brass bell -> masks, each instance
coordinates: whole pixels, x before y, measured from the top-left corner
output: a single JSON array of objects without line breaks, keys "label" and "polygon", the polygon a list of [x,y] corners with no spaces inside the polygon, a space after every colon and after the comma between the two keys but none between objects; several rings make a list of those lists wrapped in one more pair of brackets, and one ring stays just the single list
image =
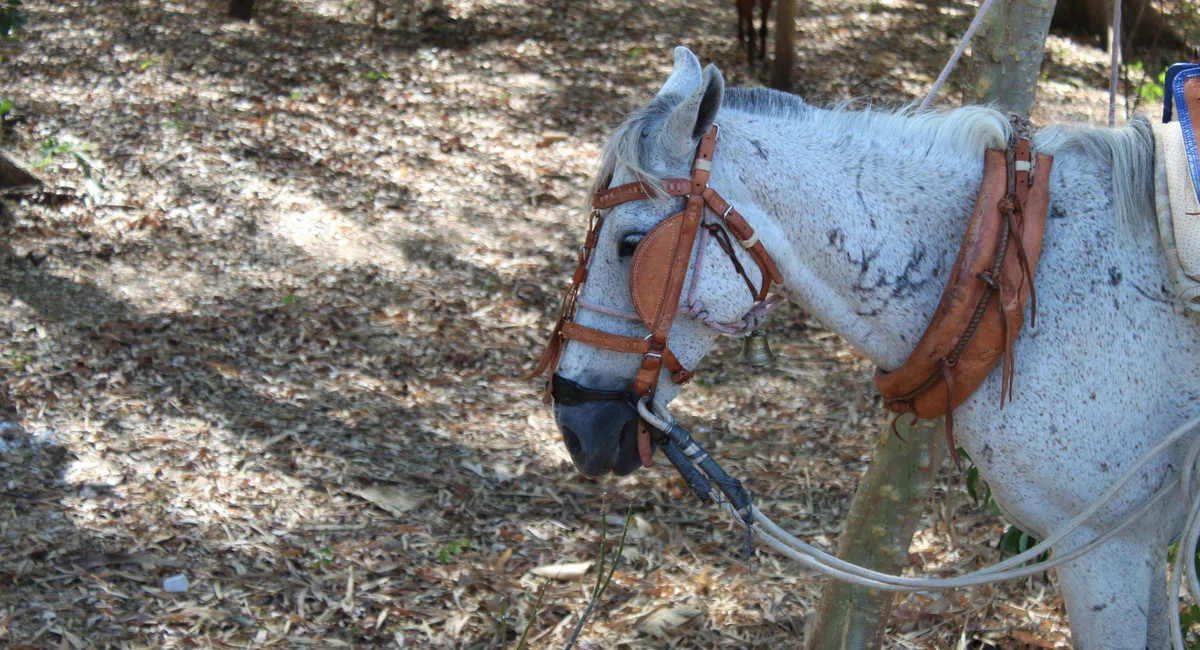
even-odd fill
[{"label": "brass bell", "polygon": [[775,361],[777,356],[770,348],[765,329],[754,329],[743,340],[743,347],[736,361],[753,366],[765,366]]}]

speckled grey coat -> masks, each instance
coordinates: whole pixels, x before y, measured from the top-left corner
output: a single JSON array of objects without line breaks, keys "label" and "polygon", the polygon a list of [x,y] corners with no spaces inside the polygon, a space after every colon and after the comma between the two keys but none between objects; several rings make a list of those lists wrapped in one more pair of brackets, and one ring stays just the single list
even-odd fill
[{"label": "speckled grey coat", "polygon": [[[817,109],[791,96],[760,90],[726,90],[720,72],[678,47],[673,72],[653,102],[628,119],[608,145],[602,176],[612,171],[614,185],[640,178],[686,177],[698,136],[715,120],[721,126],[711,182],[754,226],[785,277],[783,292],[887,370],[899,367],[916,344],[940,298],[981,180],[983,148],[1001,146],[1009,132],[1005,119],[993,111],[975,107],[942,114]],[[1144,121],[1118,130],[1047,130],[1034,140],[1041,151],[1055,156],[1045,241],[1037,275],[1039,310],[1036,328],[1027,327],[1016,344],[1016,400],[1000,410],[998,369],[956,412],[957,438],[978,466],[1007,517],[1036,536],[1045,536],[1075,516],[1168,431],[1200,413],[1200,329],[1174,306],[1154,224],[1151,177],[1153,146]],[[1167,647],[1165,556],[1184,519],[1180,496],[1104,547],[1058,570],[1077,649]],[[628,310],[628,251],[642,233],[679,209],[677,198],[623,204],[608,214],[583,294],[589,301]],[[555,415],[561,429],[584,440],[572,457],[592,454],[605,471],[628,456],[627,421],[591,408],[558,406]],[[591,388],[622,389],[635,373],[640,359],[571,342],[564,353],[559,374]],[[711,317],[736,321],[750,308],[749,292],[716,248],[707,254],[698,296]],[[1060,544],[1058,552],[1080,545],[1174,476],[1182,459],[1182,449],[1152,465],[1089,530],[1081,530]],[[716,338],[716,333],[688,319],[679,319],[668,342],[685,366],[694,367]],[[582,310],[579,323],[623,335],[644,336],[641,324]],[[669,401],[678,391],[664,375],[658,400]]]}]

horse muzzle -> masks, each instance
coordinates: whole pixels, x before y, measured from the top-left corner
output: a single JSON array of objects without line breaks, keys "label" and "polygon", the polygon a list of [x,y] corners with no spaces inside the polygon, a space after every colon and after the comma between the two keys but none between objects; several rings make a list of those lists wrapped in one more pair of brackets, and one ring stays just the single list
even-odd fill
[{"label": "horse muzzle", "polygon": [[611,472],[619,476],[628,475],[642,466],[637,446],[637,426],[639,417],[636,407],[636,395],[629,391],[606,391],[590,389],[556,374],[551,378],[555,420],[573,462],[579,471],[590,477],[597,477]]}]

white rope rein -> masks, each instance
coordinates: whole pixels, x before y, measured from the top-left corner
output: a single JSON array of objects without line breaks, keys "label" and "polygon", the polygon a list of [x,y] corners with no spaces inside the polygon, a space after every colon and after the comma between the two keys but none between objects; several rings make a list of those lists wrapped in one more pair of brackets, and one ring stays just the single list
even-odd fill
[{"label": "white rope rein", "polygon": [[951,73],[956,67],[972,37],[982,24],[983,20],[990,8],[993,0],[985,0],[968,28],[959,44],[939,75],[929,92],[919,105],[918,112],[927,109],[934,98]]},{"label": "white rope rein", "polygon": [[1111,61],[1108,118],[1108,126],[1111,128],[1115,126],[1116,114],[1116,100],[1119,78],[1119,68],[1121,49],[1122,0],[1114,0],[1113,19],[1111,34]]},{"label": "white rope rein", "polygon": [[[963,36],[959,44],[945,65],[928,93],[918,106],[917,112],[926,110],[959,62],[973,36],[981,25],[991,7],[993,0],[984,0],[972,22]],[[1110,128],[1115,126],[1116,114],[1116,101],[1119,79],[1119,69],[1121,50],[1121,36],[1122,4],[1121,0],[1114,0],[1111,46],[1111,61],[1108,118],[1108,124]]]},{"label": "white rope rein", "polygon": [[[1170,602],[1175,649],[1184,650],[1178,619],[1181,575],[1187,573],[1190,594],[1200,594],[1200,582],[1196,578],[1195,555],[1192,551],[1200,540],[1200,495],[1192,476],[1192,467],[1200,452],[1200,438],[1192,442],[1181,476],[1171,480],[1135,511],[1125,516],[1109,530],[1084,545],[1049,560],[1022,567],[1024,563],[1034,560],[1068,535],[1081,527],[1109,502],[1155,458],[1200,426],[1200,417],[1179,426],[1156,445],[1116,481],[1089,507],[1048,538],[1025,552],[992,566],[954,578],[911,578],[886,574],[847,562],[812,546],[786,532],[756,507],[750,507],[753,521],[747,522],[727,500],[714,490],[707,495],[729,512],[740,525],[749,527],[753,534],[775,550],[813,570],[856,585],[892,592],[902,592],[949,589],[975,586],[1033,575],[1074,560],[1100,546],[1136,522],[1178,486],[1184,485],[1191,496],[1191,505],[1170,585]],[[663,407],[644,397],[638,405],[639,414],[649,423],[665,432],[676,426],[674,418]]]}]

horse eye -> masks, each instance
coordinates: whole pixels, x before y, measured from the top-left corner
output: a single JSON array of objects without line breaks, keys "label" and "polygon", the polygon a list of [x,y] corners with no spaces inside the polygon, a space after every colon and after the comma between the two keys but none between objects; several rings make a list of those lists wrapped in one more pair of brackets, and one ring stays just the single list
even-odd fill
[{"label": "horse eye", "polygon": [[623,238],[619,245],[618,253],[621,258],[631,257],[644,236],[642,233],[628,235]]}]

